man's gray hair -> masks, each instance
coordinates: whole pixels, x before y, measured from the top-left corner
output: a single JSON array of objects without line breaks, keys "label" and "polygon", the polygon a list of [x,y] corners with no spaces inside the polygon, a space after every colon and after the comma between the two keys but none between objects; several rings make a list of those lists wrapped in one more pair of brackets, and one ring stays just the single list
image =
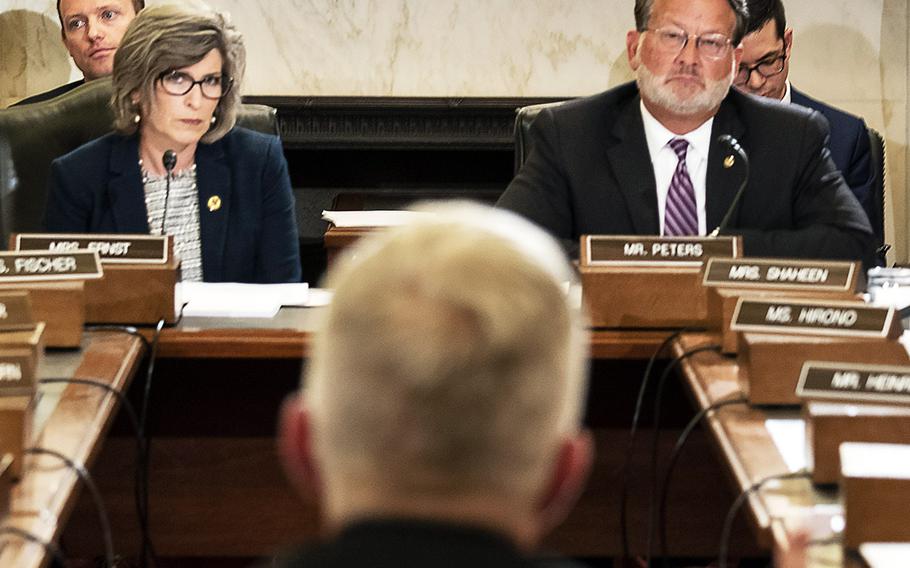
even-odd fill
[{"label": "man's gray hair", "polygon": [[[201,60],[214,48],[222,55],[222,76],[234,80],[231,89],[219,102],[215,112],[216,122],[202,138],[203,142],[210,143],[219,139],[233,128],[241,101],[240,86],[245,71],[246,53],[242,36],[224,14],[202,8],[166,4],[146,8],[131,22],[115,55],[113,71],[113,91],[111,103],[115,118],[114,127],[120,133],[130,135],[136,132],[135,116],[141,113],[142,105],[149,105],[153,99],[159,78],[168,71],[193,65]],[[134,93],[138,94],[139,106],[134,101]]]},{"label": "man's gray hair", "polygon": [[505,495],[531,501],[546,481],[561,439],[579,432],[585,390],[588,338],[582,307],[571,301],[564,287],[575,277],[559,246],[540,229],[510,213],[477,205],[431,206],[423,219],[363,242],[332,268],[327,283],[335,295],[316,336],[304,383],[306,404],[313,419],[315,449],[327,479],[350,490],[369,490],[384,495],[430,495],[440,497],[471,495]]},{"label": "man's gray hair", "polygon": [[[733,46],[738,46],[746,32],[749,18],[747,9],[744,0],[726,0],[735,14],[736,21],[731,40]],[[653,8],[654,0],[636,0],[634,8],[635,22],[637,31],[642,32],[648,28],[652,10]]]}]

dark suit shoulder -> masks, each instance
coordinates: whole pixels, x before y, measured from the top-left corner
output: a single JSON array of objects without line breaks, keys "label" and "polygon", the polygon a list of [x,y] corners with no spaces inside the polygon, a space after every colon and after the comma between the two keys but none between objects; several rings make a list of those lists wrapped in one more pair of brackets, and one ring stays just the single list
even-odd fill
[{"label": "dark suit shoulder", "polygon": [[807,95],[799,90],[791,89],[791,103],[816,110],[824,115],[832,126],[836,123],[853,124],[855,128],[866,127],[863,119],[846,111],[839,109]]}]

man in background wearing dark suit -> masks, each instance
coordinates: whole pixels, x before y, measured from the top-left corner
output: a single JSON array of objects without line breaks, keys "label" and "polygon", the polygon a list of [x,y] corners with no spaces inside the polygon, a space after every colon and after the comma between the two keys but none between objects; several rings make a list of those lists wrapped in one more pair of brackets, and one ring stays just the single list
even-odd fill
[{"label": "man in background wearing dark suit", "polygon": [[300,397],[284,405],[280,448],[290,479],[321,504],[324,539],[272,564],[279,567],[340,568],[369,566],[373,568],[529,568],[540,565],[531,558],[539,542],[572,507],[587,475],[592,453],[591,437],[581,429],[588,340],[583,314],[562,288],[575,275],[557,243],[534,225],[512,214],[479,205],[435,205],[429,217],[414,224],[368,237],[331,269],[326,285],[335,292],[315,339]]},{"label": "man in background wearing dark suit", "polygon": [[[749,13],[749,24],[742,42],[744,51],[734,83],[739,90],[788,103],[793,103],[819,111],[828,120],[830,131],[829,148],[834,162],[864,209],[869,213],[873,176],[867,127],[862,119],[825,104],[792,87],[788,80],[789,64],[793,40],[793,30],[786,26],[785,10],[781,0],[746,0]],[[881,227],[872,227],[876,231],[881,231]]]},{"label": "man in background wearing dark suit", "polygon": [[114,55],[122,37],[131,21],[144,6],[144,0],[57,0],[57,11],[61,26],[61,37],[76,66],[83,72],[85,78],[61,86],[46,92],[28,97],[16,103],[15,106],[45,101],[61,95],[91,80],[110,75],[112,71]]},{"label": "man in background wearing dark suit", "polygon": [[747,12],[741,0],[636,0],[636,28],[627,34],[627,55],[638,81],[540,112],[532,127],[532,147],[525,163],[499,201],[499,205],[527,216],[560,238],[576,242],[581,234],[630,234],[705,235],[716,229],[731,206],[745,174],[742,162],[720,138],[724,134],[734,136],[751,157],[751,176],[731,221],[721,232],[743,235],[745,255],[759,256],[861,259],[872,265],[872,232],[865,214],[831,160],[825,145],[828,130],[822,115],[795,105],[785,106],[729,89],[743,53],[739,45],[746,28]]}]

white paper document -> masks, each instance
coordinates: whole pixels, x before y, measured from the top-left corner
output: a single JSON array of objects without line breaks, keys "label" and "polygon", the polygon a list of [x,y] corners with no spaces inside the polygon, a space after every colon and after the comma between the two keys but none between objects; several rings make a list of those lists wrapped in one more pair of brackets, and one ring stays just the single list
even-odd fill
[{"label": "white paper document", "polygon": [[804,420],[798,419],[769,419],[765,421],[765,425],[773,440],[776,447],[783,458],[790,472],[794,472],[807,468],[806,442],[805,425]]},{"label": "white paper document", "polygon": [[390,227],[404,225],[423,216],[432,215],[432,213],[398,210],[341,211],[335,211],[323,210],[321,219],[331,222],[338,228],[371,227]]},{"label": "white paper document", "polygon": [[182,305],[183,317],[265,318],[274,317],[282,306],[307,306],[309,299],[309,288],[307,283],[270,284],[215,283],[197,282],[182,282],[177,284],[175,298],[178,314]]}]

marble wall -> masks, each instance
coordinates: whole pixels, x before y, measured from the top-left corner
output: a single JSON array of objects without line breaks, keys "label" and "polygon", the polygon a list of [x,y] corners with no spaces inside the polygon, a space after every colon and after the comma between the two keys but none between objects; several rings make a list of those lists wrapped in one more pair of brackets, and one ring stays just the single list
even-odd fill
[{"label": "marble wall", "polygon": [[[633,26],[632,0],[207,0],[211,6],[230,12],[248,40],[249,68],[243,92],[254,95],[373,96],[572,96],[590,94],[630,78],[624,52],[624,33]],[[864,117],[887,137],[892,240],[899,260],[908,259],[908,89],[908,34],[910,23],[907,0],[789,0],[788,17],[796,32],[791,78],[803,90]],[[0,106],[79,77],[61,44],[54,0],[0,0]],[[165,0],[148,0],[151,5]]]}]

